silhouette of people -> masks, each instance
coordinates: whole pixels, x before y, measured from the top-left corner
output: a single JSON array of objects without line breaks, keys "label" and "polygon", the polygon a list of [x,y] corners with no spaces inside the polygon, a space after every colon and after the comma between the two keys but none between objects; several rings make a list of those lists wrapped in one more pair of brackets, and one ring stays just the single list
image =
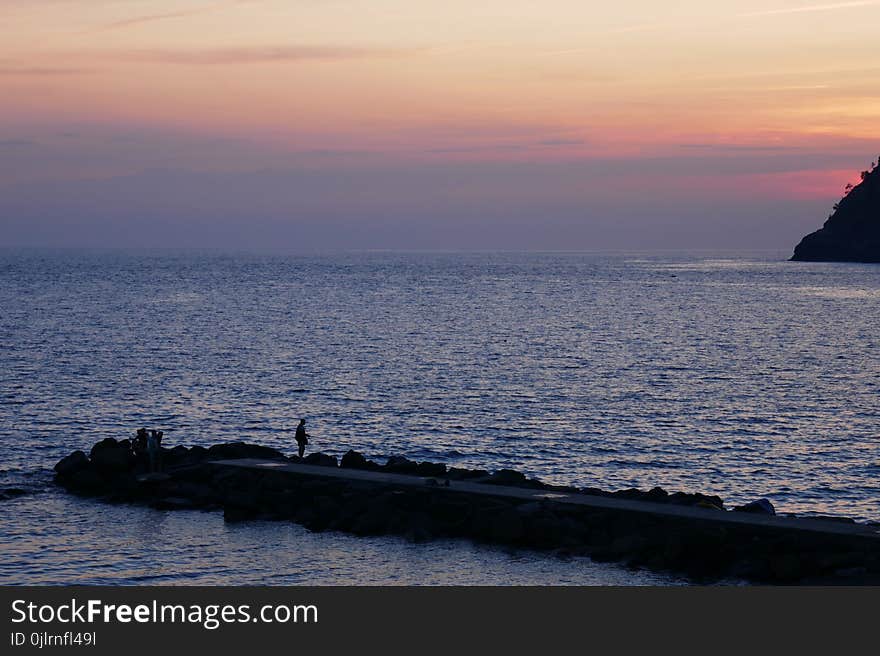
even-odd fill
[{"label": "silhouette of people", "polygon": [[311,437],[306,433],[305,426],[305,419],[300,419],[299,425],[296,427],[295,438],[298,444],[298,454],[301,459],[304,455],[305,447],[309,442],[308,438]]},{"label": "silhouette of people", "polygon": [[160,453],[160,445],[161,437],[160,433],[152,429],[147,437],[147,452],[149,457],[150,469],[151,472],[155,472],[159,471],[160,463],[159,459]]},{"label": "silhouette of people", "polygon": [[147,450],[147,431],[145,428],[141,428],[136,431],[136,438],[133,444],[133,448],[135,455],[143,453]]}]

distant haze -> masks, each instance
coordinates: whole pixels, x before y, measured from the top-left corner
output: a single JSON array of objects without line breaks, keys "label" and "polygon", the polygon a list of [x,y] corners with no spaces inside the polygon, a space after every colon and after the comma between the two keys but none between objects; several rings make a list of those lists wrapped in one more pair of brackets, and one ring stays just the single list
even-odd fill
[{"label": "distant haze", "polygon": [[877,126],[880,118],[880,2],[812,0],[651,1],[505,0],[426,2],[411,0],[2,0],[0,12],[0,246],[505,249],[792,248],[802,235],[819,227],[848,184],[880,154]]}]

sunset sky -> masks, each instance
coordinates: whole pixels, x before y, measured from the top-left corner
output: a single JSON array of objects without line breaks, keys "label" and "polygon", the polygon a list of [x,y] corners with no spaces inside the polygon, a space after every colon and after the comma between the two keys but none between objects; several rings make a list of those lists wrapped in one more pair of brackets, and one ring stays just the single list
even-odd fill
[{"label": "sunset sky", "polygon": [[183,246],[270,248],[791,248],[804,233],[819,227],[848,182],[880,155],[880,1],[788,0],[620,0],[614,3],[579,0],[443,0],[0,0],[0,246]]}]

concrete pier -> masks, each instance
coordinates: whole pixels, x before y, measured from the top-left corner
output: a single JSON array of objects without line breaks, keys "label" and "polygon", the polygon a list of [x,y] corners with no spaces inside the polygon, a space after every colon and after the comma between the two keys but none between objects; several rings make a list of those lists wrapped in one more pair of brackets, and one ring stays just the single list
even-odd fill
[{"label": "concrete pier", "polygon": [[440,493],[472,495],[574,506],[621,513],[630,513],[728,526],[752,527],[796,534],[803,532],[831,537],[836,536],[865,542],[866,546],[880,549],[880,526],[806,518],[762,515],[623,499],[615,499],[583,494],[555,492],[464,481],[450,481],[440,478],[317,466],[255,459],[213,461],[213,466],[239,468],[265,472],[269,471],[296,477],[313,477],[355,482],[378,489],[392,487],[423,489],[427,488]]},{"label": "concrete pier", "polygon": [[71,492],[101,497],[110,501],[140,503],[166,510],[221,510],[227,522],[260,519],[294,521],[313,531],[335,530],[361,535],[399,535],[418,543],[437,538],[459,538],[622,563],[628,566],[680,573],[697,582],[740,581],[793,584],[880,584],[880,525],[774,515],[770,504],[757,504],[757,513],[725,509],[723,500],[713,495],[665,491],[661,489],[609,491],[548,485],[511,470],[487,471],[450,468],[441,463],[416,462],[397,456],[380,465],[351,450],[338,462],[334,456],[316,453],[302,461],[265,446],[238,443],[173,448],[162,452],[162,473],[151,473],[147,456],[132,449],[130,441],[105,439],[93,446],[89,455],[77,450],[56,464],[56,481]]}]

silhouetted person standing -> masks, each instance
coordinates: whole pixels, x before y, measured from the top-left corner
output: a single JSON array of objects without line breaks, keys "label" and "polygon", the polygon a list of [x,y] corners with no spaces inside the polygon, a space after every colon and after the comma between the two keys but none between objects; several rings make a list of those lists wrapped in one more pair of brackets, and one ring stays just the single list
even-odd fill
[{"label": "silhouetted person standing", "polygon": [[139,428],[136,433],[136,438],[133,445],[133,450],[136,455],[139,455],[146,452],[148,439],[147,434],[147,430],[144,428]]},{"label": "silhouetted person standing", "polygon": [[299,425],[296,427],[295,438],[298,444],[298,453],[300,458],[304,456],[305,446],[309,443],[308,439],[309,435],[305,432],[305,419],[300,419]]},{"label": "silhouetted person standing", "polygon": [[156,430],[151,430],[147,438],[147,449],[151,472],[157,472],[159,469],[159,459],[160,439]]}]

